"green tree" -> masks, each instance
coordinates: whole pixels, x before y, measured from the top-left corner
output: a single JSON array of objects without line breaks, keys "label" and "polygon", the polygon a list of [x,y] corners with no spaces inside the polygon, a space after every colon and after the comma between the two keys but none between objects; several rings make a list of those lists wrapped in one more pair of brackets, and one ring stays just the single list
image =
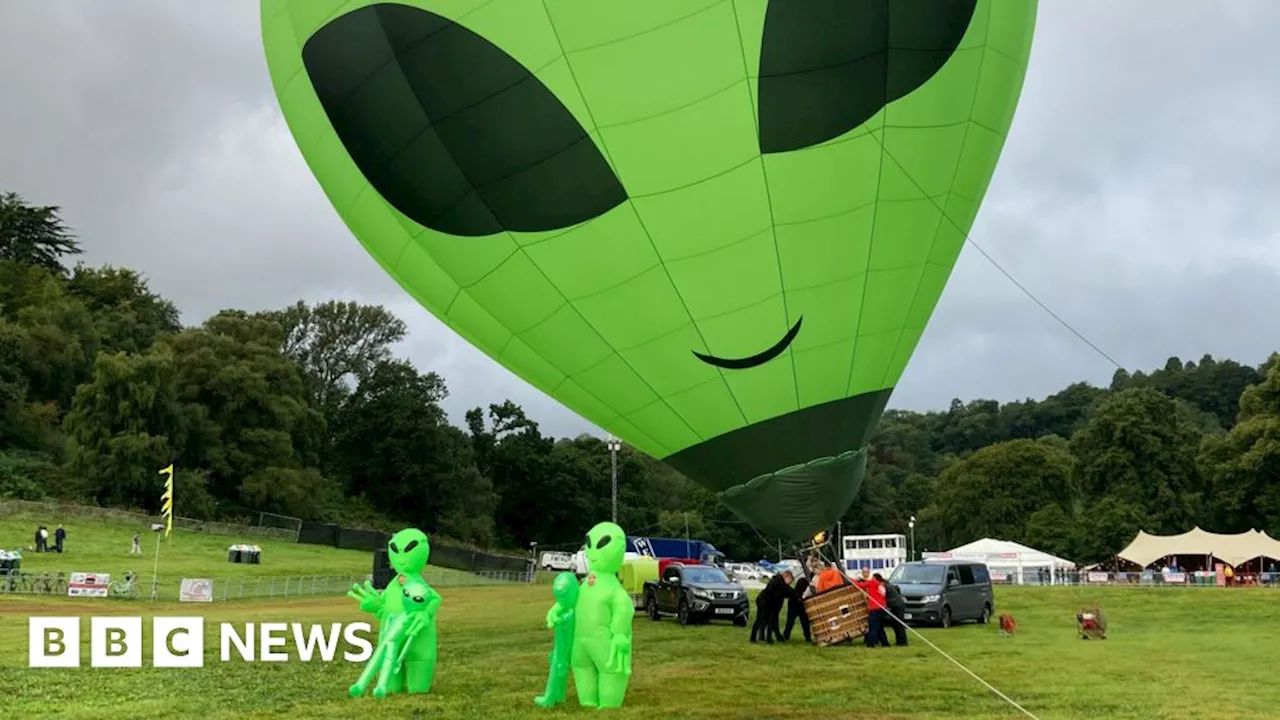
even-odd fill
[{"label": "green tree", "polygon": [[[1119,514],[1130,518],[1130,509],[1141,509],[1147,519],[1141,525],[1150,531],[1168,533],[1186,531],[1193,525],[1202,487],[1195,460],[1202,435],[1196,419],[1186,406],[1151,388],[1139,387],[1119,391],[1104,401],[1088,424],[1072,438],[1072,450],[1078,461],[1080,488],[1087,502],[1095,504],[1107,497],[1127,510]],[[1128,526],[1122,531],[1130,536],[1140,526]]]},{"label": "green tree", "polygon": [[61,261],[64,256],[78,254],[82,252],[76,239],[60,218],[60,208],[53,206],[32,206],[15,193],[9,192],[0,194],[0,260],[10,260],[37,267],[59,275],[64,275],[66,270]]},{"label": "green tree", "polygon": [[983,448],[946,469],[938,479],[933,516],[940,525],[943,540],[953,546],[984,537],[1021,541],[1026,540],[1028,518],[1038,510],[1055,505],[1066,511],[1073,507],[1076,495],[1072,480],[1073,459],[1060,443],[1022,439],[1000,443]]},{"label": "green tree", "polygon": [[334,432],[334,464],[350,495],[361,496],[389,517],[419,523],[424,529],[485,545],[493,541],[493,513],[497,500],[491,482],[476,469],[472,449],[465,435],[450,425],[439,403],[447,394],[443,380],[434,373],[421,374],[406,361],[386,361],[374,366],[356,392],[345,401],[337,413]]},{"label": "green tree", "polygon": [[1280,535],[1280,449],[1280,365],[1273,365],[1261,382],[1246,389],[1240,400],[1239,421],[1227,435],[1207,438],[1203,446],[1199,465],[1208,481],[1209,491],[1207,495],[1211,528],[1221,532],[1240,532],[1251,529],[1263,529],[1274,535]]},{"label": "green tree", "polygon": [[280,349],[298,363],[311,384],[316,404],[328,415],[335,411],[354,385],[366,378],[375,366],[390,359],[392,346],[404,338],[406,331],[404,323],[380,305],[364,305],[354,302],[329,301],[310,306],[301,300],[282,310],[259,313],[259,317],[279,323],[283,330]]}]

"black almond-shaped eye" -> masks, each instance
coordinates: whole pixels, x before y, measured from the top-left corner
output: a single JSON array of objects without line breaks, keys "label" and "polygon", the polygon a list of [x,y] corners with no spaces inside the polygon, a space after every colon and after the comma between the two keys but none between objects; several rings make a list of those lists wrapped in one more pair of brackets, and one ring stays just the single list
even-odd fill
[{"label": "black almond-shaped eye", "polygon": [[858,127],[891,102],[909,94],[931,79],[953,55],[974,16],[976,0],[770,0],[766,13],[759,68],[758,94],[760,146],[762,153],[778,153],[804,148],[830,140]]},{"label": "black almond-shaped eye", "polygon": [[400,212],[425,227],[458,236],[484,236],[507,230],[531,232],[564,228],[601,215],[626,200],[626,192],[591,138],[560,100],[522,64],[484,38],[448,19],[425,10],[382,2],[342,15],[316,32],[303,46],[303,62],[324,110],[352,159],[374,188]]},{"label": "black almond-shaped eye", "polygon": [[398,546],[393,542],[389,542],[389,548],[392,553],[400,553]]},{"label": "black almond-shaped eye", "polygon": [[406,589],[407,590],[402,590],[402,592],[403,596],[407,598],[411,596],[408,590]]},{"label": "black almond-shaped eye", "polygon": [[405,547],[404,552],[406,553],[410,552],[419,545],[419,541],[413,540]]},{"label": "black almond-shaped eye", "polygon": [[422,603],[423,601],[423,597],[421,596],[415,596],[413,599],[415,603]]},{"label": "black almond-shaped eye", "polygon": [[596,549],[600,549],[604,547],[610,543],[612,539],[612,536],[606,535],[598,541],[596,545]]}]

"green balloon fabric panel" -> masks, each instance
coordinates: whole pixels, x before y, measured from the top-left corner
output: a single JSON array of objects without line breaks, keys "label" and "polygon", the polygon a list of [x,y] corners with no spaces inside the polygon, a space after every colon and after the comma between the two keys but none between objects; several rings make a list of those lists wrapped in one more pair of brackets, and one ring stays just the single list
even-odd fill
[{"label": "green balloon fabric panel", "polygon": [[[858,9],[884,22],[863,40],[883,43],[881,75],[935,61],[920,84],[842,133],[794,150],[762,151],[762,116],[786,135],[787,112],[763,107],[762,64],[776,10],[765,0],[408,0],[395,6],[358,0],[262,0],[262,23],[270,73],[285,116],[304,157],[342,218],[381,266],[432,313],[486,354],[586,418],[655,457],[666,458],[740,429],[848,398],[873,396],[856,411],[865,419],[830,456],[859,447],[905,367],[942,292],[994,170],[1021,88],[1037,8],[1029,0],[977,0],[959,25],[905,36],[907,5],[926,13],[963,0],[863,3]],[[467,225],[447,203],[419,211],[374,186],[353,155],[391,152],[340,137],[320,94],[335,108],[334,82],[309,75],[306,48],[349,15],[418,11],[438,25],[420,40],[444,49],[490,43],[530,76],[511,81],[520,92],[553,96],[559,104],[535,117],[519,117],[533,102],[507,104],[506,119],[524,126],[523,134],[494,136],[508,159],[521,152],[546,155],[459,202],[488,205],[491,215]],[[457,79],[413,78],[394,37],[411,22],[383,23],[388,58],[378,71],[415,90]],[[587,200],[569,172],[549,174],[556,157],[597,153],[602,162],[577,164],[601,191]],[[810,457],[778,458],[774,467],[745,466],[707,484],[724,488]],[[577,122],[548,155],[536,128],[552,115]],[[462,176],[474,165],[449,144],[449,118],[430,116],[433,130],[452,151]],[[497,74],[498,59],[438,73]],[[954,31],[954,46],[941,56],[931,37]],[[845,0],[826,9],[856,23]],[[504,90],[476,100],[474,107],[503,101]],[[551,198],[521,209],[522,195]],[[519,178],[541,162],[540,181]],[[767,362],[741,366],[780,347]],[[398,187],[426,193],[417,180]],[[585,215],[566,227],[540,228]],[[782,18],[802,28],[813,19]]]}]

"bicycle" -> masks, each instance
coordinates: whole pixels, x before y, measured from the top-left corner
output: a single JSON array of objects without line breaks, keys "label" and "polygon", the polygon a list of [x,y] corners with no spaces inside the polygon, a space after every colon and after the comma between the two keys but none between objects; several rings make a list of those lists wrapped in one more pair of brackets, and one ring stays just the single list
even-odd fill
[{"label": "bicycle", "polygon": [[108,595],[114,597],[121,597],[131,599],[136,599],[140,596],[136,580],[136,576],[131,573],[126,573],[123,581],[110,581],[108,588]]}]

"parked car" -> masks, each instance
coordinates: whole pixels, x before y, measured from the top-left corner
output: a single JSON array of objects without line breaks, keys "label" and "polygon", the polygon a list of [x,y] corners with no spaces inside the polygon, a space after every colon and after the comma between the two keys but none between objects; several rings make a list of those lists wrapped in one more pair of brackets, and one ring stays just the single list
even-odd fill
[{"label": "parked car", "polygon": [[767,573],[761,568],[753,564],[747,563],[729,563],[724,566],[731,579],[739,581],[745,581],[758,582],[767,577]]},{"label": "parked car", "polygon": [[937,624],[948,628],[954,623],[973,620],[986,625],[995,610],[994,598],[989,570],[984,563],[959,561],[925,561],[903,563],[895,569],[889,580],[900,587],[906,605],[903,620],[911,624]]},{"label": "parked car", "polygon": [[541,554],[539,564],[544,570],[553,571],[572,571],[575,569],[574,554],[567,552],[548,551]]},{"label": "parked car", "polygon": [[745,589],[739,584],[729,579],[719,567],[671,563],[664,567],[658,580],[644,583],[644,601],[646,612],[652,620],[657,621],[664,615],[674,615],[682,626],[719,619],[730,620],[736,625],[745,627],[749,618],[749,603]]}]

